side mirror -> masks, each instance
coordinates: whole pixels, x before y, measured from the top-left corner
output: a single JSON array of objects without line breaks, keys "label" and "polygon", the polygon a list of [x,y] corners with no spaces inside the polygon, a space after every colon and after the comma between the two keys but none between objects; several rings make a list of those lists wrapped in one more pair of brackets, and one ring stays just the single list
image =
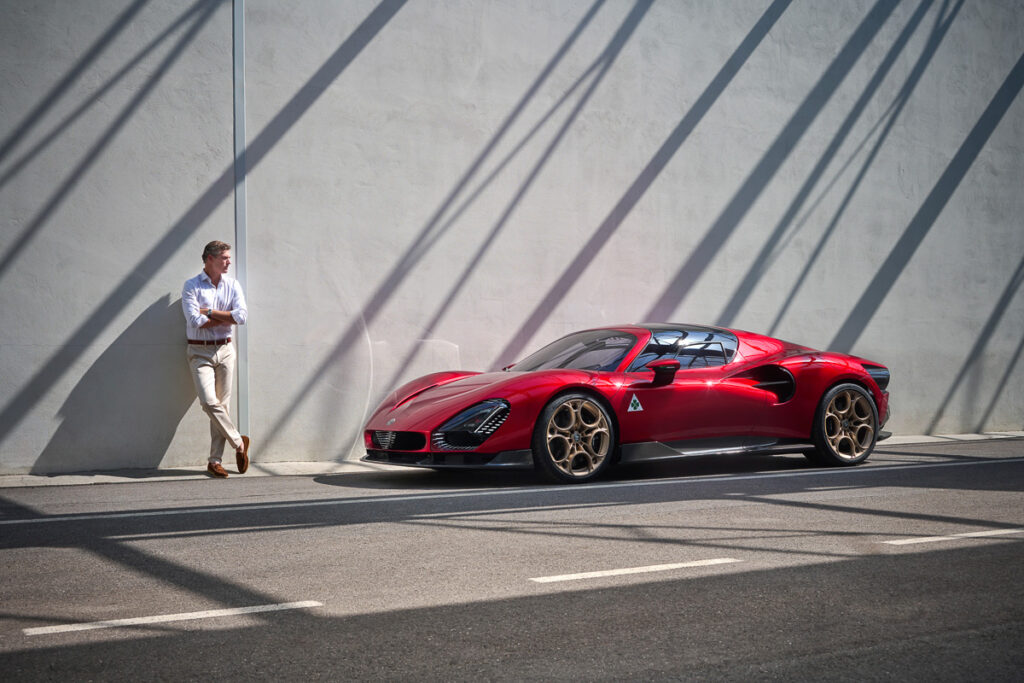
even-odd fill
[{"label": "side mirror", "polygon": [[677,371],[680,369],[681,365],[679,361],[675,359],[663,359],[650,362],[645,367],[655,373],[654,384],[658,385],[667,384],[672,382]]}]

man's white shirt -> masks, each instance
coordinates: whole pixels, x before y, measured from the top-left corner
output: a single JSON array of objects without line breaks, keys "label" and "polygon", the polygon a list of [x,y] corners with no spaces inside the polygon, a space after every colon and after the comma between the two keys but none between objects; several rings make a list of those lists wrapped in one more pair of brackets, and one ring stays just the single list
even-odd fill
[{"label": "man's white shirt", "polygon": [[182,306],[186,321],[186,339],[201,341],[217,341],[231,336],[230,326],[219,326],[205,329],[201,327],[211,319],[207,316],[200,313],[200,309],[207,308],[222,311],[229,311],[236,324],[241,325],[246,323],[247,309],[241,286],[235,279],[223,274],[218,285],[214,286],[208,274],[202,270],[198,275],[186,281],[182,291]]}]

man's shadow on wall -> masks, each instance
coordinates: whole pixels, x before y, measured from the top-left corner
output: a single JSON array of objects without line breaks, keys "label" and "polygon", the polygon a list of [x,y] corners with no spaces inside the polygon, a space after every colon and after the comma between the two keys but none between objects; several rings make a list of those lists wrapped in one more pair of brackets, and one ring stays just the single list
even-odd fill
[{"label": "man's shadow on wall", "polygon": [[182,419],[196,398],[195,392],[186,361],[180,298],[164,296],[148,307],[103,353],[75,386],[58,413],[63,421],[30,471],[34,474],[119,469],[154,469],[161,463]]}]

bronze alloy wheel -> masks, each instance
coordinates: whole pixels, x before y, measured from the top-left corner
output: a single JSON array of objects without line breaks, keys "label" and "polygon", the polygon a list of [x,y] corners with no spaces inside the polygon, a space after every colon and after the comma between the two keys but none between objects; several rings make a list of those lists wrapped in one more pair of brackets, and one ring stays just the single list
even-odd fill
[{"label": "bronze alloy wheel", "polygon": [[819,405],[813,438],[816,446],[816,453],[807,456],[826,465],[850,465],[857,464],[867,459],[876,442],[878,423],[877,410],[871,396],[861,386],[850,383],[834,387],[824,395]]},{"label": "bronze alloy wheel", "polygon": [[875,432],[874,413],[868,399],[861,394],[850,390],[845,390],[834,396],[826,409],[824,428],[825,434],[837,456],[852,460],[864,454],[873,445]]},{"label": "bronze alloy wheel", "polygon": [[535,452],[539,451],[542,466],[557,480],[568,481],[577,481],[595,476],[608,464],[614,444],[613,431],[607,412],[594,399],[578,394],[573,394],[561,398],[548,405],[542,416],[543,432],[538,431]]}]

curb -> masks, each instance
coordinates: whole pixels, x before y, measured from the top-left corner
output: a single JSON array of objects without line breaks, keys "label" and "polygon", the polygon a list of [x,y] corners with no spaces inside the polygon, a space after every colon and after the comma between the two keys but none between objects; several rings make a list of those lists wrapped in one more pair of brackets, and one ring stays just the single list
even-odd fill
[{"label": "curb", "polygon": [[[210,479],[206,472],[206,465],[191,467],[182,467],[163,469],[129,469],[61,474],[20,474],[0,475],[0,489],[9,488],[51,486],[75,486],[79,485],[200,480]],[[312,476],[407,470],[400,467],[355,461],[343,462],[291,462],[251,463],[246,475],[237,475],[234,470],[234,463],[224,462],[231,478],[241,478],[277,476]]]}]

